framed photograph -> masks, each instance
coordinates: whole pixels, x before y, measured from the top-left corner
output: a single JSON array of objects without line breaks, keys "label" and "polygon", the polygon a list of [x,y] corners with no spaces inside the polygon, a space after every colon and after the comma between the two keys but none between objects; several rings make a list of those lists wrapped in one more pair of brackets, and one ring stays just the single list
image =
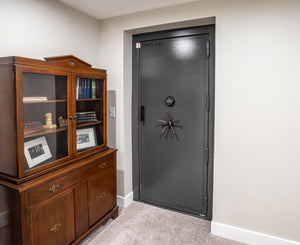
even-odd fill
[{"label": "framed photograph", "polygon": [[77,129],[76,137],[77,145],[77,151],[78,151],[94,147],[97,145],[95,133],[95,129],[96,128],[92,127],[91,128]]},{"label": "framed photograph", "polygon": [[31,168],[43,162],[52,157],[52,156],[46,139],[45,136],[38,138],[24,143],[24,149],[25,155],[29,168]]}]

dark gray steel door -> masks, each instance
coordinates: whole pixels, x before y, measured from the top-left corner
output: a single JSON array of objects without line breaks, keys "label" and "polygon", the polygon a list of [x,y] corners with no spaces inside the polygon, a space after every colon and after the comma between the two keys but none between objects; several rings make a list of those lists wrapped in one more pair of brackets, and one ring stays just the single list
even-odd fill
[{"label": "dark gray steel door", "polygon": [[[142,41],[139,52],[139,67],[141,87],[140,99],[141,113],[140,148],[140,200],[156,204],[188,213],[206,216],[207,208],[207,169],[208,129],[208,108],[209,104],[208,89],[208,35],[194,35],[179,37]],[[166,105],[166,99],[169,95],[176,100],[172,106]],[[173,128],[165,126],[163,121],[176,121],[173,125],[169,122]]]}]

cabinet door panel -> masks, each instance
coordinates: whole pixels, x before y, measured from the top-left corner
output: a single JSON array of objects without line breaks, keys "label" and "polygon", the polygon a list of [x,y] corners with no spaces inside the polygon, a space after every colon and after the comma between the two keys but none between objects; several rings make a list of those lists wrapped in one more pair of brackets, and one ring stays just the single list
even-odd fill
[{"label": "cabinet door panel", "polygon": [[88,209],[88,205],[87,186],[87,182],[84,182],[79,185],[74,189],[75,199],[75,213],[76,233],[76,238],[80,237],[84,232],[88,230],[88,214],[87,216]]},{"label": "cabinet door panel", "polygon": [[[41,70],[36,73],[24,69],[22,75],[23,99],[24,148],[25,160],[25,170],[28,171],[54,161],[69,157],[68,141],[69,137],[68,130],[68,109],[69,105],[68,88],[69,83],[67,74],[61,75],[51,74],[47,71]],[[64,123],[61,119],[65,119]]]},{"label": "cabinet door panel", "polygon": [[75,151],[77,155],[81,155],[86,153],[95,151],[105,147],[106,143],[106,80],[104,76],[98,76],[77,74],[75,75],[76,83],[74,90],[77,91],[73,93],[77,96],[75,97],[76,125],[76,138]]},{"label": "cabinet door panel", "polygon": [[94,178],[88,181],[89,213],[89,226],[93,225],[96,222],[102,217],[109,211],[113,208],[113,168],[108,168],[100,173]]},{"label": "cabinet door panel", "polygon": [[69,244],[75,239],[74,218],[74,202],[73,191],[63,195],[51,201],[45,205],[32,211],[32,229],[33,245],[39,245],[41,244],[46,245],[64,245]]}]

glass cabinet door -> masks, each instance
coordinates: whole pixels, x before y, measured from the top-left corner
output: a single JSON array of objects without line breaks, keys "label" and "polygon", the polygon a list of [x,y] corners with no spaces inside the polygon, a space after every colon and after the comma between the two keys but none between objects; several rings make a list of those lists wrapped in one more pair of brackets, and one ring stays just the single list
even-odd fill
[{"label": "glass cabinet door", "polygon": [[69,156],[68,139],[68,77],[63,75],[39,74],[36,73],[22,72],[23,92],[23,108],[24,130],[24,144],[25,166],[25,170],[30,170],[47,164]]},{"label": "glass cabinet door", "polygon": [[77,77],[76,80],[76,152],[78,153],[100,146],[104,144],[103,129],[104,121],[104,110],[103,112],[104,104],[104,99],[103,101],[104,93],[104,79],[98,79],[81,77]]}]

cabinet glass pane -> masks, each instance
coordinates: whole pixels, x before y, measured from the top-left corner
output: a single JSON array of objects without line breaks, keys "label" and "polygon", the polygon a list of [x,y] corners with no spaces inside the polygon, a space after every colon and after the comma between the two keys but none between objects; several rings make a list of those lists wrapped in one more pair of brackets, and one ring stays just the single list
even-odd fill
[{"label": "cabinet glass pane", "polygon": [[68,147],[67,112],[67,76],[61,76],[27,73],[23,73],[23,100],[24,122],[24,142],[25,164],[25,169],[28,170],[65,157],[68,156]]},{"label": "cabinet glass pane", "polygon": [[81,78],[77,78],[76,83],[76,142],[77,152],[92,148],[103,144],[103,80],[97,79]]}]

